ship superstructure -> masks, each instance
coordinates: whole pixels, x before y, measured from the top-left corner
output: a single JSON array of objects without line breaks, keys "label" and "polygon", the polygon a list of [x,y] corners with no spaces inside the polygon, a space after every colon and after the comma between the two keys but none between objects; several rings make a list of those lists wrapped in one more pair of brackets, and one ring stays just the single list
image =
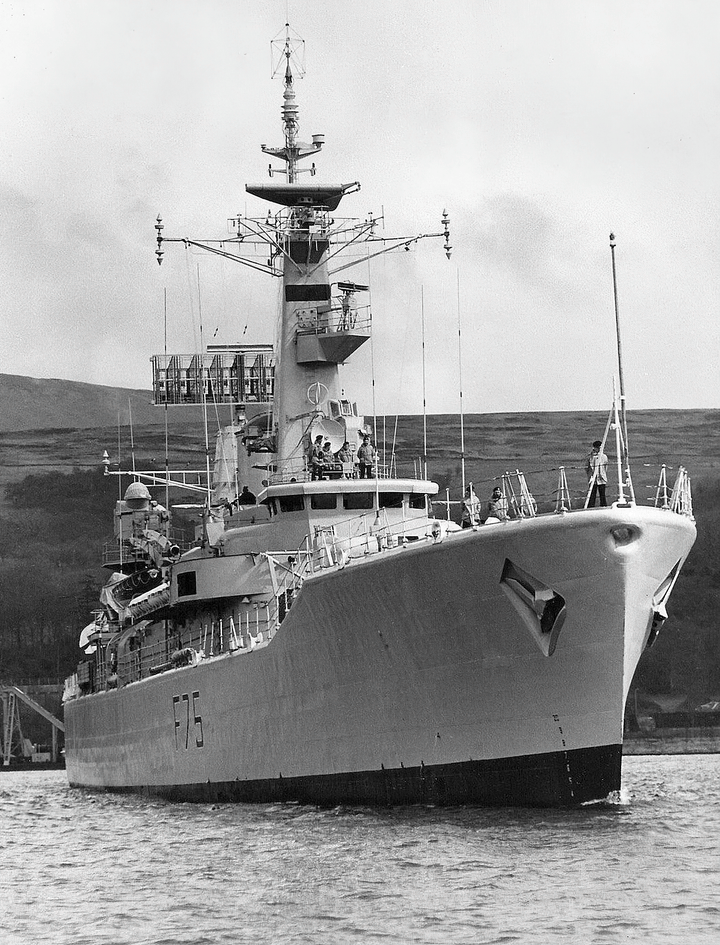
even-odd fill
[{"label": "ship superstructure", "polygon": [[[355,221],[338,216],[340,201],[360,187],[357,182],[330,185],[300,182],[301,163],[321,151],[323,136],[301,143],[293,71],[297,43],[288,27],[281,40],[284,146],[261,149],[282,165],[270,168],[271,182],[246,188],[272,207],[265,217],[235,217],[233,238],[211,243],[169,238],[157,218],[157,259],[162,262],[166,243],[181,242],[227,257],[281,279],[282,295],[274,345],[215,345],[196,355],[164,355],[153,358],[155,399],[162,404],[225,403],[233,406],[233,421],[217,434],[215,465],[194,481],[185,476],[134,471],[115,515],[115,539],[105,558],[111,573],[93,619],[81,636],[86,655],[66,690],[66,761],[71,785],[148,792],[173,798],[368,803],[576,804],[606,796],[620,786],[623,707],[638,658],[659,632],[670,592],[695,537],[688,480],[683,470],[672,489],[658,489],[655,507],[638,507],[623,469],[618,500],[610,508],[573,510],[561,476],[555,511],[540,514],[523,478],[501,480],[503,502],[484,525],[472,518],[463,529],[432,510],[438,487],[420,466],[401,474],[394,456],[387,460],[372,445],[373,427],[341,384],[340,368],[371,335],[368,286],[346,278],[354,264],[430,236],[439,238],[450,256],[449,217],[444,212],[439,232],[390,239],[377,235],[377,218]],[[151,497],[151,487],[194,489],[204,511],[193,548],[185,550],[172,539],[168,510]]]}]

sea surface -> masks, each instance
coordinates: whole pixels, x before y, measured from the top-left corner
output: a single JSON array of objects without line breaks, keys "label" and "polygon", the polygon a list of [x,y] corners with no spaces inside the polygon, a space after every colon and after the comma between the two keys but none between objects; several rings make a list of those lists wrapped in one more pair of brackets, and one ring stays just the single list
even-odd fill
[{"label": "sea surface", "polygon": [[174,804],[128,795],[94,794],[68,788],[63,771],[0,773],[0,941],[5,945],[110,945],[161,945],[235,943],[286,945],[361,943],[586,943],[720,943],[720,755],[626,757],[623,793],[612,801],[572,811],[411,808],[388,810],[344,807],[328,810],[292,805],[209,805]]}]

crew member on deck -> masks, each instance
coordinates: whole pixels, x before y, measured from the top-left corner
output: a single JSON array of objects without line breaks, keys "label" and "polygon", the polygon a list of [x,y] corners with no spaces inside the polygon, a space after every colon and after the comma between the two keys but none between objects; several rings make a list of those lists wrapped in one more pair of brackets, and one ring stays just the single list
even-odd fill
[{"label": "crew member on deck", "polygon": [[242,493],[238,497],[238,505],[242,506],[245,505],[255,505],[257,502],[256,496],[250,491],[247,485],[243,485]]},{"label": "crew member on deck", "polygon": [[322,470],[324,460],[322,442],[323,439],[322,434],[318,434],[315,438],[314,444],[312,448],[309,461],[311,474],[311,480],[317,480],[322,478]]},{"label": "crew member on deck", "polygon": [[336,462],[340,464],[345,470],[345,478],[353,478],[353,473],[350,467],[353,462],[353,453],[349,445],[348,441],[345,441],[340,449],[335,455]]},{"label": "crew member on deck", "polygon": [[373,469],[376,457],[376,450],[372,445],[368,434],[364,434],[362,443],[358,450],[357,455],[359,470],[359,478],[372,478],[374,474]]},{"label": "crew member on deck", "polygon": [[508,520],[509,516],[508,511],[508,503],[501,487],[497,486],[493,490],[491,497],[488,503],[488,520],[492,519],[502,521]]},{"label": "crew member on deck", "polygon": [[326,441],[323,446],[323,478],[339,478],[341,470],[336,464],[330,441]]},{"label": "crew member on deck", "polygon": [[586,470],[588,478],[588,482],[591,487],[590,493],[587,503],[587,507],[594,507],[598,496],[600,507],[607,507],[606,494],[608,459],[606,455],[602,450],[602,443],[599,439],[592,443],[592,449],[586,460]]},{"label": "crew member on deck", "polygon": [[471,483],[466,488],[462,504],[461,527],[468,528],[476,526],[480,524],[480,503],[474,491]]}]

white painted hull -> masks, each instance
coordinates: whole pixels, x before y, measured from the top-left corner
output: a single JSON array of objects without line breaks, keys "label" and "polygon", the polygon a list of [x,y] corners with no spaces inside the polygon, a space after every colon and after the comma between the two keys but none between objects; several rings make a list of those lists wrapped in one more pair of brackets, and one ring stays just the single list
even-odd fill
[{"label": "white painted hull", "polygon": [[[121,688],[76,699],[65,706],[67,770],[70,784],[92,788],[142,791],[174,797],[270,800],[280,797],[325,803],[429,800],[450,803],[576,803],[602,796],[619,786],[624,704],[634,671],[650,632],[654,597],[674,567],[686,557],[696,533],[688,518],[648,507],[595,510],[498,524],[379,554],[309,577],[276,636],[266,645],[167,672]],[[546,656],[499,584],[508,559],[563,596],[567,614],[552,655]]]}]

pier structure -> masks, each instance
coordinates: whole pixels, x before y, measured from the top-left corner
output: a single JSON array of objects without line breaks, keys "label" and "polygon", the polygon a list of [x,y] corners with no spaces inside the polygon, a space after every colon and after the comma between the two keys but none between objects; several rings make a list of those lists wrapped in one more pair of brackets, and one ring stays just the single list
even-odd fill
[{"label": "pier structure", "polygon": [[3,722],[0,732],[2,739],[1,749],[3,767],[9,767],[14,754],[13,749],[22,757],[26,757],[25,744],[20,721],[19,702],[24,704],[50,723],[52,735],[51,762],[56,763],[59,759],[58,732],[64,732],[64,724],[18,686],[4,684],[0,684],[0,697],[2,702]]}]

